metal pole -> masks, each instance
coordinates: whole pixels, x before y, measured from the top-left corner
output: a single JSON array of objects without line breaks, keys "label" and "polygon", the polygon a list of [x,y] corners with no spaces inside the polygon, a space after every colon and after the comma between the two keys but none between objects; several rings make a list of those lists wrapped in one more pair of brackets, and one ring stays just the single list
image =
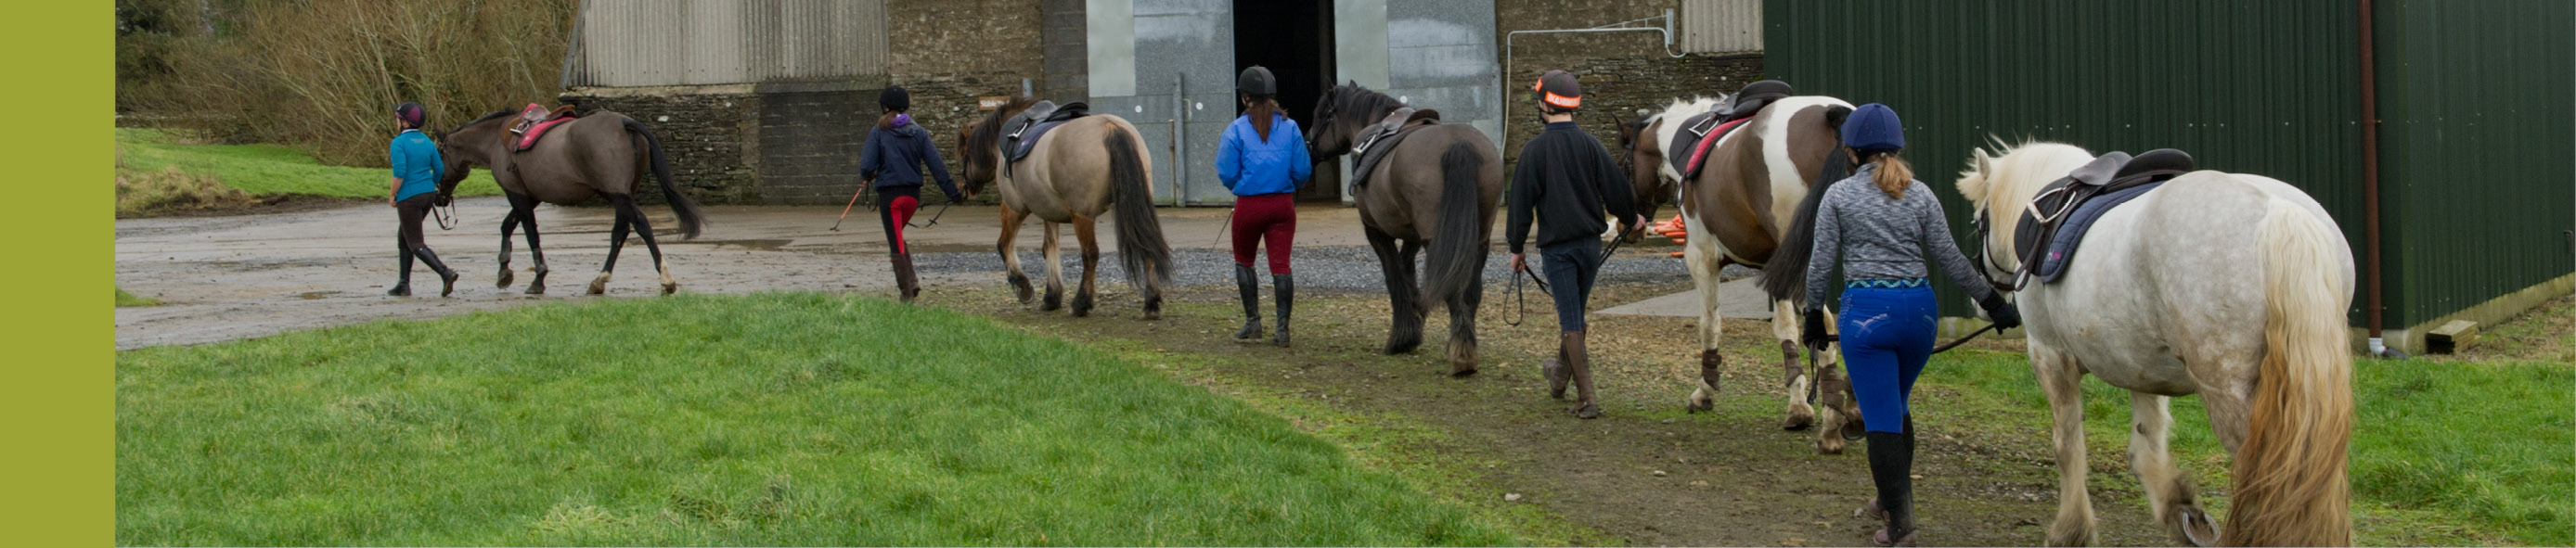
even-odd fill
[{"label": "metal pole", "polygon": [[1173,166],[1176,206],[1186,206],[1190,202],[1187,151],[1187,142],[1185,138],[1188,100],[1185,94],[1185,73],[1175,73],[1173,100],[1174,98],[1173,132],[1176,152],[1172,161]]},{"label": "metal pole", "polygon": [[2385,356],[2388,350],[2383,339],[2382,248],[2380,224],[2378,156],[2378,127],[2380,123],[2376,110],[2372,5],[2371,0],[2359,0],[2358,26],[2362,145],[2363,204],[2365,229],[2366,281],[2366,309],[2369,352],[2375,356]]}]

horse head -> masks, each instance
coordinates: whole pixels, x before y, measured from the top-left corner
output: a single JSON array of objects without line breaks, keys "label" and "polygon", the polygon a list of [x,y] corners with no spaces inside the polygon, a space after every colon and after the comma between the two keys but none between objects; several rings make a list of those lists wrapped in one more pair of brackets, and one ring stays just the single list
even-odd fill
[{"label": "horse head", "polygon": [[2032,140],[2015,146],[1994,138],[1992,144],[1974,149],[1972,159],[1956,181],[1955,189],[1973,205],[1977,227],[1983,240],[1978,242],[1981,256],[1975,258],[1991,277],[2010,276],[2020,263],[2013,236],[2018,227],[2021,206],[2030,202],[2042,188],[2096,157],[2078,146]]},{"label": "horse head", "polygon": [[1404,105],[1402,101],[1351,82],[1329,89],[1318,101],[1312,118],[1313,126],[1307,129],[1305,137],[1311,160],[1318,162],[1349,153],[1353,147],[1353,140],[1358,131]]},{"label": "horse head", "polygon": [[958,137],[958,146],[964,170],[965,180],[962,190],[970,200],[995,180],[1000,171],[1001,152],[1000,148],[1001,130],[1004,121],[1026,110],[1039,100],[1032,96],[1017,96],[987,114],[976,122],[960,129]]},{"label": "horse head", "polygon": [[497,136],[508,136],[507,124],[486,123],[515,115],[515,110],[496,111],[447,130],[428,129],[430,136],[440,154],[445,172],[437,187],[442,198],[452,197],[456,186],[471,174],[471,170],[478,165],[488,168],[492,165],[488,154],[492,146],[507,146],[507,143],[496,143]]}]

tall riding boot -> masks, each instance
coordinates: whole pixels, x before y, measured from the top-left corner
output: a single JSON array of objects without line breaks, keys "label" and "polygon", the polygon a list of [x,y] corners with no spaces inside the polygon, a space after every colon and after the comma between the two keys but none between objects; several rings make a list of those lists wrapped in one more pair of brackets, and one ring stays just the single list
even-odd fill
[{"label": "tall riding boot", "polygon": [[398,246],[398,261],[399,265],[398,276],[398,283],[386,293],[390,296],[411,296],[409,283],[415,260],[412,248]]},{"label": "tall riding boot", "polygon": [[1544,360],[1542,372],[1550,384],[1550,398],[1561,400],[1565,398],[1565,393],[1571,380],[1571,372],[1568,366],[1569,360],[1567,351],[1562,341],[1554,357]]},{"label": "tall riding boot", "polygon": [[1588,365],[1588,355],[1585,345],[1585,333],[1581,331],[1561,332],[1561,344],[1567,359],[1566,366],[1570,373],[1578,395],[1578,405],[1569,411],[1578,418],[1587,419],[1597,418],[1601,413],[1597,403],[1592,374]]},{"label": "tall riding boot", "polygon": [[898,285],[900,301],[906,304],[913,303],[919,291],[918,281],[913,262],[908,253],[895,253],[891,255],[892,268]]},{"label": "tall riding boot", "polygon": [[1246,322],[1234,336],[1237,340],[1252,340],[1261,337],[1262,333],[1258,303],[1258,279],[1252,267],[1244,265],[1238,265],[1235,270],[1235,275]]},{"label": "tall riding boot", "polygon": [[1916,529],[1913,518],[1913,503],[1910,473],[1914,447],[1914,431],[1910,415],[1902,421],[1906,424],[1905,433],[1868,432],[1868,459],[1878,497],[1874,502],[1875,509],[1884,512],[1886,527],[1878,532],[1872,542],[1882,546],[1914,546]]},{"label": "tall riding boot", "polygon": [[1294,288],[1293,275],[1288,273],[1278,273],[1273,276],[1277,315],[1277,325],[1272,341],[1275,346],[1286,347],[1291,344],[1290,326],[1294,297]]},{"label": "tall riding boot", "polygon": [[414,250],[414,254],[425,264],[441,277],[443,286],[440,296],[445,297],[452,295],[454,283],[461,277],[455,272],[446,266],[431,249],[424,247]]}]

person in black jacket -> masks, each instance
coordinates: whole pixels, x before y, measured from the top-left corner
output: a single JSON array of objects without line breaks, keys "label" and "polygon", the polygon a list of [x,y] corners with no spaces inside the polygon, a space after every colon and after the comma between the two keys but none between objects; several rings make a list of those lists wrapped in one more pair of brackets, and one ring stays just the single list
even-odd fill
[{"label": "person in black jacket", "polygon": [[1644,220],[1634,207],[1629,181],[1600,142],[1571,121],[1583,98],[1576,78],[1567,72],[1552,70],[1542,76],[1533,90],[1546,129],[1527,143],[1521,153],[1508,188],[1506,241],[1512,253],[1512,270],[1518,274],[1528,269],[1524,246],[1534,220],[1541,220],[1537,240],[1561,329],[1558,357],[1547,361],[1544,369],[1554,398],[1562,399],[1569,380],[1578,388],[1579,402],[1570,412],[1581,419],[1597,418],[1600,414],[1585,348],[1585,313],[1591,288],[1604,258],[1598,236],[1607,229],[1607,214],[1630,220],[1629,226],[1644,227]]},{"label": "person in black jacket", "polygon": [[918,208],[920,187],[923,182],[922,166],[926,166],[950,202],[964,201],[963,196],[946,170],[928,132],[910,120],[908,92],[899,86],[889,86],[881,92],[879,100],[883,113],[866,141],[860,163],[861,176],[878,192],[876,203],[890,246],[889,251],[902,302],[910,304],[918,294],[919,285],[902,231]]}]

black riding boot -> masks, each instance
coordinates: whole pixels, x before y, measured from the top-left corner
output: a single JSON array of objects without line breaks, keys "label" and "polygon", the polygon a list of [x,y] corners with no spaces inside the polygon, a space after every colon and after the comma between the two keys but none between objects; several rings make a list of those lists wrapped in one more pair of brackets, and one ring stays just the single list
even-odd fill
[{"label": "black riding boot", "polygon": [[444,264],[430,248],[423,247],[414,250],[414,254],[426,265],[439,275],[442,281],[441,297],[446,297],[452,295],[454,283],[461,277]]},{"label": "black riding boot", "polygon": [[1294,298],[1294,288],[1293,275],[1288,273],[1273,274],[1277,315],[1277,325],[1273,338],[1273,344],[1280,347],[1287,347],[1291,344],[1290,323]]},{"label": "black riding boot", "polygon": [[398,261],[399,265],[398,276],[398,283],[386,293],[390,296],[411,296],[409,285],[411,274],[415,261],[415,257],[412,249],[398,246]]},{"label": "black riding boot", "polygon": [[918,281],[912,259],[908,253],[893,253],[891,257],[892,266],[898,285],[900,301],[906,304],[913,303],[919,291]]},{"label": "black riding boot", "polygon": [[1903,419],[1905,433],[1868,432],[1868,460],[1878,496],[1874,506],[1885,513],[1886,526],[1872,541],[1880,545],[1912,546],[1915,542],[1914,510],[1910,472],[1916,433],[1909,415]]},{"label": "black riding boot", "polygon": [[1585,420],[1600,417],[1601,411],[1597,404],[1592,374],[1588,362],[1588,352],[1586,347],[1585,332],[1579,331],[1567,331],[1560,334],[1561,348],[1566,357],[1565,368],[1576,389],[1578,396],[1577,406],[1568,411],[1577,417]]},{"label": "black riding boot", "polygon": [[1262,334],[1262,329],[1258,304],[1258,278],[1252,267],[1239,264],[1235,271],[1241,302],[1246,320],[1243,326],[1234,336],[1237,340],[1251,340],[1259,338]]}]

